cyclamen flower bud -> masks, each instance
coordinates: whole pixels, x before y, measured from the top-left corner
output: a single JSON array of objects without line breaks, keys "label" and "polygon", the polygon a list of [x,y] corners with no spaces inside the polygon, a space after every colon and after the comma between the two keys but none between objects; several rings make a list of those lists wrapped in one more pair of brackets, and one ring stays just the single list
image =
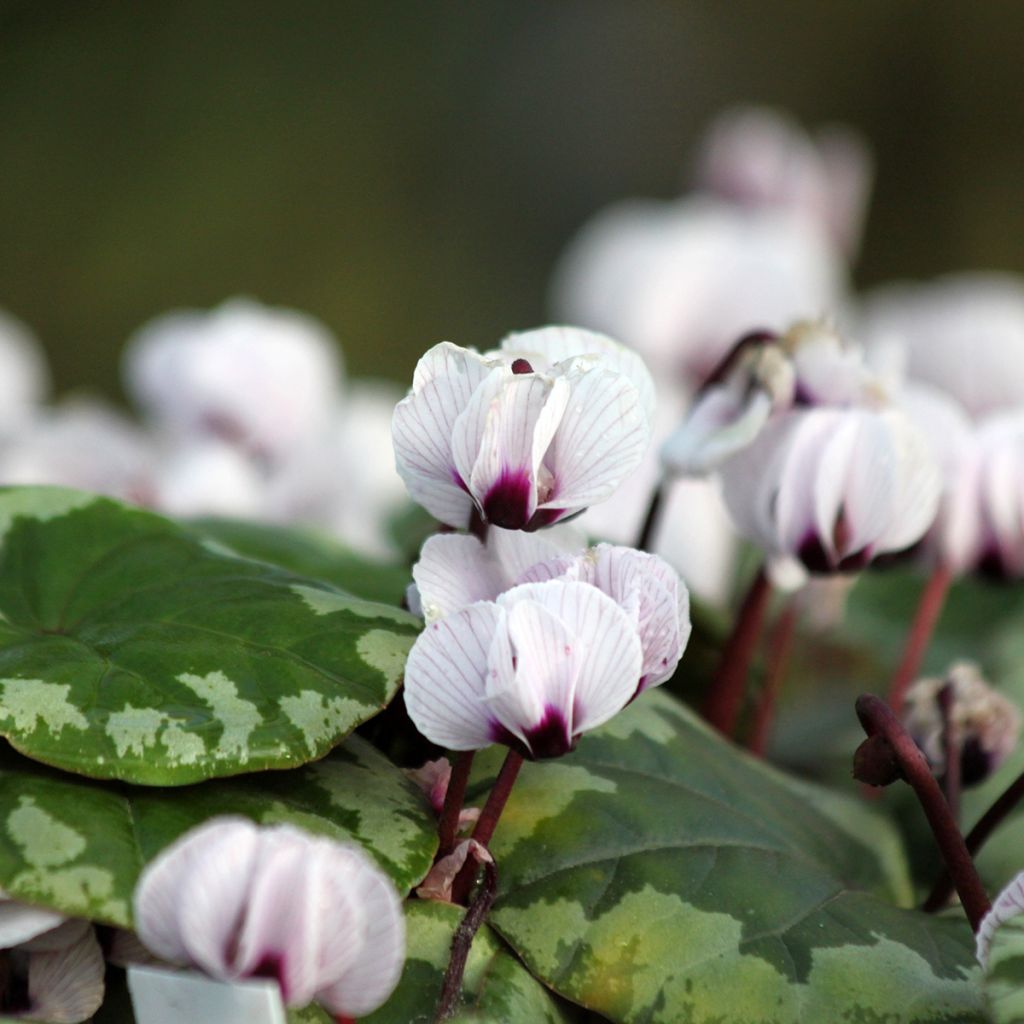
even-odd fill
[{"label": "cyclamen flower bud", "polygon": [[395,407],[393,434],[397,466],[413,498],[440,520],[453,526],[467,526],[474,507],[487,522],[503,528],[532,530],[550,524],[607,497],[639,463],[650,440],[654,401],[652,381],[638,356],[603,336],[571,328],[549,328],[507,337],[500,351],[483,355],[445,342],[429,350],[417,364],[412,393]]},{"label": "cyclamen flower bud", "polygon": [[301,1008],[315,999],[335,1014],[360,1018],[382,1005],[397,984],[404,959],[404,921],[399,899],[389,879],[357,848],[309,835],[288,825],[262,829],[244,819],[221,817],[192,830],[163,851],[144,870],[135,892],[135,918],[139,937],[150,950],[165,961],[195,967],[221,981],[270,976],[278,981],[284,1004]]},{"label": "cyclamen flower bud", "polygon": [[643,667],[643,650],[636,626],[627,613],[593,585],[559,580],[516,586],[492,602],[480,601],[429,626],[414,643],[405,669],[405,698],[408,711],[418,730],[435,744],[455,750],[477,750],[499,742],[532,759],[559,756],[573,749],[581,734],[608,721],[634,697]]},{"label": "cyclamen flower bud", "polygon": [[13,951],[21,955],[0,984],[4,1019],[44,1020],[56,1024],[74,1024],[91,1019],[103,1001],[105,967],[102,953],[93,928],[89,921],[65,918],[54,912],[33,907],[8,899],[0,892],[0,949]]},{"label": "cyclamen flower bud", "polygon": [[945,774],[946,762],[943,717],[939,702],[940,691],[947,685],[952,687],[951,721],[961,753],[961,774],[963,785],[979,784],[997,769],[1015,748],[1020,734],[1021,716],[1019,709],[985,680],[975,664],[959,661],[949,669],[944,677],[920,679],[908,690],[902,715],[903,724],[927,758],[936,776]]},{"label": "cyclamen flower bud", "polygon": [[[629,548],[604,544],[583,551],[581,542],[569,551],[574,534],[563,527],[552,539],[556,543],[544,543],[551,531],[542,538],[505,531],[491,531],[485,545],[472,536],[441,535],[428,539],[413,572],[420,601],[430,623],[481,600],[494,600],[517,584],[543,582],[554,579],[587,583],[613,599],[629,616],[639,636],[643,651],[642,672],[636,683],[636,694],[671,677],[690,635],[688,591],[673,568],[657,556]],[[559,551],[558,544],[565,544],[566,550]]]},{"label": "cyclamen flower bud", "polygon": [[772,557],[797,557],[810,572],[823,573],[860,570],[879,554],[903,550],[919,540],[934,519],[941,487],[939,474],[925,439],[904,414],[894,410],[814,408],[793,410],[768,424],[754,443],[727,461],[722,468],[723,494],[731,516],[739,531],[760,545]]}]

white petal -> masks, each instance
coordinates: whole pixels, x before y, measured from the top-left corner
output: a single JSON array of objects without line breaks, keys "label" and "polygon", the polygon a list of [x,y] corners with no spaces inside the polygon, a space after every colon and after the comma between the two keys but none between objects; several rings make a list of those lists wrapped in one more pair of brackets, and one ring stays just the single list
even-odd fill
[{"label": "white petal", "polygon": [[256,855],[259,831],[252,822],[239,818],[220,818],[193,829],[159,854],[142,872],[134,896],[135,925],[140,939],[156,956],[171,963],[194,964],[215,977],[226,980],[230,970],[228,952],[241,922]]},{"label": "white petal", "polygon": [[487,546],[501,567],[503,576],[507,581],[503,589],[523,580],[524,574],[540,563],[563,555],[576,554],[586,547],[585,535],[570,525],[561,524],[535,532],[512,531],[493,528],[488,533]]},{"label": "white petal", "polygon": [[477,387],[486,377],[496,364],[473,350],[464,348],[449,342],[441,342],[430,349],[420,358],[414,371],[413,390],[418,391],[432,381],[440,379],[449,382],[458,410],[464,409]]},{"label": "white petal", "polygon": [[639,465],[650,441],[651,428],[634,385],[626,377],[599,369],[570,374],[572,390],[566,411],[545,460],[554,477],[554,492],[541,507],[578,509],[607,498],[624,479]]},{"label": "white petal", "polygon": [[[438,534],[428,539],[421,550],[419,560],[413,568],[413,577],[416,583],[425,620],[429,624],[477,601],[494,599],[511,583],[497,561],[477,538],[468,535]],[[515,536],[527,536],[516,531]]]},{"label": "white petal", "polygon": [[343,972],[317,994],[317,1000],[335,1014],[359,1019],[373,1012],[387,1000],[399,981],[405,961],[405,924],[400,900],[392,883],[380,870],[363,858],[363,865],[355,865],[346,881],[358,895],[364,923],[358,931],[359,943],[357,951],[350,957]]},{"label": "white petal", "polygon": [[545,583],[525,584],[512,590],[500,600],[507,605],[519,600],[535,601],[557,616],[575,638],[575,651],[580,657],[573,711],[573,732],[578,734],[603,723],[624,707],[634,694],[641,675],[643,657],[639,636],[628,615],[609,597],[590,584],[554,580]]},{"label": "white petal", "polygon": [[101,950],[93,929],[89,926],[72,945],[56,950],[30,954],[28,984],[31,1009],[27,1015],[32,1019],[44,1020],[53,1024],[75,1024],[88,1020],[99,1008],[104,998],[104,962]]},{"label": "white petal", "polygon": [[488,653],[503,613],[493,604],[479,603],[432,624],[418,637],[410,653],[405,670],[405,703],[411,718],[419,731],[437,745],[456,750],[480,749],[493,743],[493,721],[483,702],[488,668]]},{"label": "white petal", "polygon": [[981,921],[976,937],[976,956],[982,967],[987,969],[989,956],[996,931],[1003,924],[1024,912],[1024,872],[1021,872],[999,893],[990,910]]},{"label": "white petal", "polygon": [[45,932],[55,928],[65,920],[64,916],[56,912],[27,905],[11,899],[0,899],[0,949],[8,949],[21,944]]}]

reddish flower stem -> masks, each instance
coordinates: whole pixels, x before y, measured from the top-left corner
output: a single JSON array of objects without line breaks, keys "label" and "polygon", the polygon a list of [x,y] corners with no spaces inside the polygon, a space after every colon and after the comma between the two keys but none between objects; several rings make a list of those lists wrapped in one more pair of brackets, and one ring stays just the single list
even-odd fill
[{"label": "reddish flower stem", "polygon": [[902,776],[912,787],[921,805],[954,883],[972,930],[976,933],[983,918],[990,908],[990,903],[967,848],[943,794],[931,772],[926,759],[887,704],[875,695],[862,695],[856,702],[857,715],[870,740],[883,741],[898,765]]},{"label": "reddish flower stem", "polygon": [[938,701],[943,722],[942,739],[944,748],[945,770],[943,778],[943,791],[954,820],[959,824],[960,817],[961,769],[961,752],[958,732],[952,716],[955,699],[953,687],[948,683],[943,686],[938,695]]},{"label": "reddish flower stem", "polygon": [[646,514],[634,547],[642,551],[649,551],[656,529],[659,524],[661,512],[664,501],[667,482],[662,480],[657,486],[651,496]]},{"label": "reddish flower stem", "polygon": [[[501,814],[505,806],[524,759],[515,750],[509,750],[471,836],[483,846],[488,847]],[[470,857],[454,880],[452,887],[452,896],[453,902],[465,904],[476,876],[477,865]]]},{"label": "reddish flower stem", "polygon": [[952,570],[947,566],[940,563],[933,571],[923,589],[905,644],[900,662],[891,680],[888,697],[889,705],[898,717],[901,713],[908,688],[918,674],[936,625],[941,614],[953,577]]},{"label": "reddish flower stem", "polygon": [[445,856],[454,848],[459,819],[463,807],[475,751],[462,751],[458,756],[452,769],[439,824],[439,841],[438,858]]},{"label": "reddish flower stem", "polygon": [[763,566],[755,576],[739,610],[732,632],[723,651],[721,660],[703,709],[704,718],[714,727],[727,736],[734,734],[744,695],[750,668],[771,594],[771,585]]},{"label": "reddish flower stem", "polygon": [[[1021,774],[996,800],[982,816],[968,834],[965,841],[967,849],[972,856],[976,854],[995,830],[1016,807],[1024,796],[1024,774]],[[950,874],[947,870],[936,882],[922,909],[928,912],[934,912],[942,908],[948,901],[954,887]]]},{"label": "reddish flower stem", "polygon": [[754,722],[748,742],[748,749],[758,756],[764,756],[774,717],[778,696],[785,678],[789,658],[793,643],[798,613],[795,601],[791,600],[779,615],[769,639],[768,663],[765,678],[756,710]]}]

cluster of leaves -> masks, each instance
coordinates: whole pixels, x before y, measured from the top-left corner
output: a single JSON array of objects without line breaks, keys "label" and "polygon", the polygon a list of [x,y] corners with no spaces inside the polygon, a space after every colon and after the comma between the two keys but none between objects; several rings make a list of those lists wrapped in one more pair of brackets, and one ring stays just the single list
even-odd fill
[{"label": "cluster of leaves", "polygon": [[[0,886],[15,898],[130,929],[133,887],[144,864],[189,827],[226,811],[360,842],[406,894],[427,873],[436,850],[436,821],[423,795],[396,763],[420,754],[397,700],[404,660],[420,626],[398,606],[408,572],[365,562],[321,538],[284,529],[215,522],[180,524],[105,499],[57,489],[0,490],[0,731],[8,742],[0,759]],[[807,1024],[828,1019],[896,1024],[991,1021],[992,1017],[963,918],[928,916],[912,908],[931,865],[911,868],[910,843],[885,805],[865,805],[847,776],[853,721],[842,682],[880,668],[893,619],[877,591],[851,608],[851,633],[858,651],[869,634],[873,653],[859,665],[850,648],[823,641],[808,645],[797,673],[800,703],[844,707],[842,726],[827,730],[796,712],[780,740],[780,755],[807,766],[846,762],[844,781],[831,787],[799,780],[743,753],[707,730],[679,697],[693,691],[717,639],[708,616],[670,691],[647,694],[562,760],[525,766],[494,840],[500,895],[468,961],[460,1020],[528,1024],[576,1021]],[[367,1021],[384,1024],[430,1021],[460,909],[410,898],[408,961],[397,993]],[[498,765],[496,755],[478,757],[472,792],[483,793]],[[115,988],[98,1020],[131,1019]],[[294,1019],[327,1021],[313,1008]],[[984,623],[989,635],[1012,620]]]}]

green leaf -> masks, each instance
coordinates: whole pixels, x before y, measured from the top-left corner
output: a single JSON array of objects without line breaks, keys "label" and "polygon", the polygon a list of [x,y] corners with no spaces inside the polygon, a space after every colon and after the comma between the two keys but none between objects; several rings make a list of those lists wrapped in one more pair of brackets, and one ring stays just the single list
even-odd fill
[{"label": "green leaf", "polygon": [[389,702],[399,685],[405,658],[420,625],[414,617],[257,562],[232,557],[164,518],[93,496],[52,487],[0,490],[0,733],[27,756],[77,773],[154,785],[172,785],[259,769],[291,767],[319,757]]},{"label": "green leaf", "polygon": [[417,786],[366,742],[354,736],[323,761],[295,770],[212,781],[183,789],[158,790],[117,788],[53,772],[9,753],[0,774],[0,887],[16,899],[122,927],[131,927],[131,901],[135,883],[144,864],[185,831],[216,815],[241,814],[262,824],[291,823],[314,833],[361,844],[393,879],[400,892],[405,893],[429,871],[436,847],[436,820]]},{"label": "green leaf", "polygon": [[197,535],[214,539],[241,556],[275,565],[297,574],[329,583],[364,599],[400,607],[411,580],[411,571],[408,567],[386,564],[360,555],[328,535],[308,528],[271,525],[231,519],[203,518],[189,524]]},{"label": "green leaf", "polygon": [[985,996],[994,1024],[1020,1024],[1024,1019],[1024,918],[1019,916],[1007,920],[995,930],[984,979]]},{"label": "green leaf", "polygon": [[494,845],[501,891],[490,920],[537,975],[561,994],[616,1021],[789,1024],[844,1020],[893,1024],[985,1020],[966,922],[940,920],[894,905],[910,898],[906,869],[892,825],[854,799],[840,797],[789,778],[723,743],[666,693],[646,695],[562,760],[525,766],[498,828]]},{"label": "green leaf", "polygon": [[[463,983],[463,1011],[457,1015],[456,1021],[501,1024],[564,1024],[566,1017],[547,992],[505,948],[488,927],[484,925],[475,936],[466,967]],[[461,908],[436,902],[414,901],[406,904],[407,960],[399,986],[386,1004],[374,1013],[360,1020],[360,1024],[428,1024],[433,1020],[454,932],[465,911]]]}]

